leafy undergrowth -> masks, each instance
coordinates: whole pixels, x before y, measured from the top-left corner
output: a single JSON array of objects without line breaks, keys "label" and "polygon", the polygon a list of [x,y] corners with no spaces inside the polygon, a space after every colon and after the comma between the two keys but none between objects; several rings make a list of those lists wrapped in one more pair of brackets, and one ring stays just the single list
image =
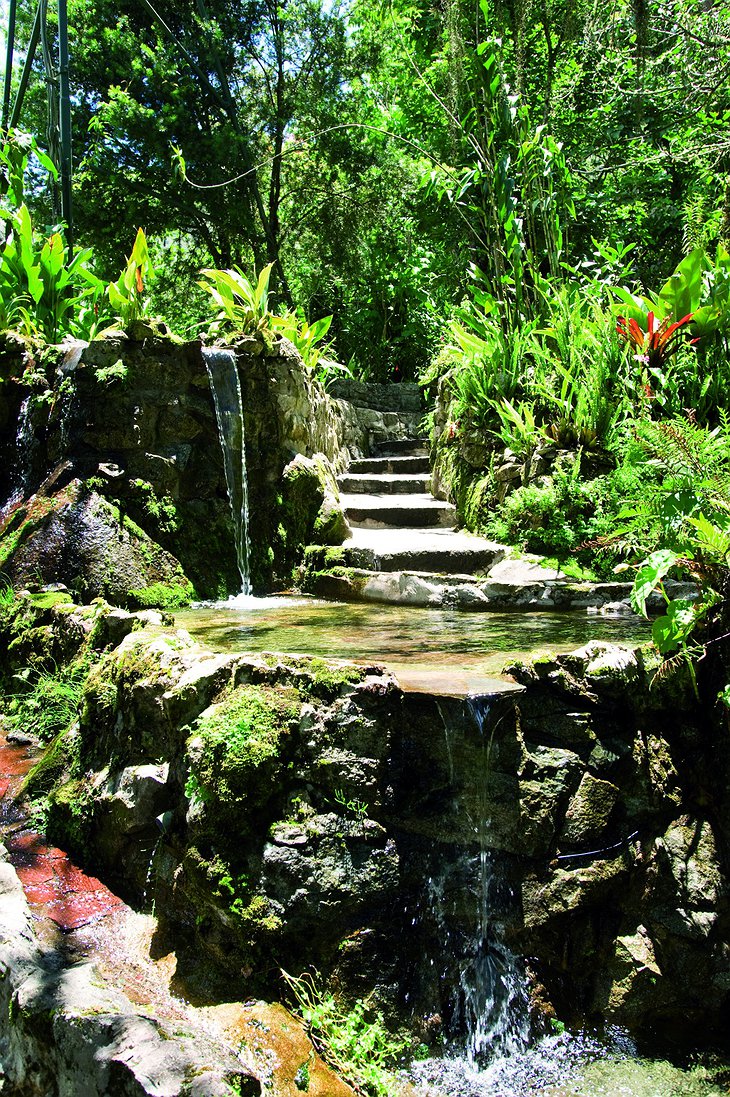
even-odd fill
[{"label": "leafy undergrowth", "polygon": [[400,1087],[397,1077],[393,1073],[407,1044],[395,1036],[387,1029],[379,1012],[370,1008],[365,1001],[358,999],[349,1010],[342,1007],[331,993],[325,991],[318,976],[307,971],[297,978],[281,971],[294,997],[299,1014],[307,1026],[313,1042],[324,1059],[359,1093],[379,1097],[394,1097]]}]

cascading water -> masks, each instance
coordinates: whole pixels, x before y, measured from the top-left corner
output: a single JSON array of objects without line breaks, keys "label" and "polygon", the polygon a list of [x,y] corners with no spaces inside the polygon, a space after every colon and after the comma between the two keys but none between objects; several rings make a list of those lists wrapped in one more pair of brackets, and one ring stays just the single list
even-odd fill
[{"label": "cascading water", "polygon": [[231,350],[216,348],[204,348],[202,352],[209,378],[214,401],[233,525],[237,560],[241,581],[241,593],[246,596],[251,594],[248,496],[243,409],[240,381],[235,356]]},{"label": "cascading water", "polygon": [[4,518],[17,503],[21,502],[27,493],[29,479],[33,458],[33,452],[37,445],[33,429],[32,398],[30,394],[24,398],[19,410],[17,424],[14,459],[10,464],[10,490],[7,498],[0,508],[0,519]]},{"label": "cascading water", "polygon": [[[452,848],[433,852],[432,871],[426,890],[429,920],[434,927],[440,955],[430,961],[438,968],[447,1019],[446,1029],[450,1051],[445,1060],[429,1060],[414,1067],[412,1080],[438,1086],[448,1078],[448,1086],[460,1085],[466,1093],[466,1075],[473,1079],[491,1058],[513,1055],[527,1047],[530,1032],[526,978],[521,963],[505,943],[505,922],[515,902],[508,876],[506,856],[490,847],[490,781],[494,723],[490,718],[491,698],[487,696],[467,699],[468,724],[478,732],[477,765],[472,754],[469,772],[459,771],[459,744],[451,741],[456,733],[443,710],[449,775],[453,786],[465,779],[478,783],[470,799],[472,816],[469,820],[475,842],[454,855]],[[452,807],[457,812],[466,810],[456,795]],[[432,1092],[452,1092],[438,1088]]]},{"label": "cascading water", "polygon": [[464,1019],[467,1035],[467,1052],[470,1062],[475,1065],[491,1053],[511,1054],[525,1047],[529,1036],[526,981],[520,963],[503,942],[504,932],[500,919],[514,897],[502,871],[499,857],[489,847],[490,814],[489,785],[494,728],[490,721],[491,697],[469,697],[467,704],[480,736],[482,764],[478,774],[478,817],[474,822],[478,843],[478,853],[470,858],[469,872],[477,882],[475,931],[470,958],[462,970],[462,986]]}]

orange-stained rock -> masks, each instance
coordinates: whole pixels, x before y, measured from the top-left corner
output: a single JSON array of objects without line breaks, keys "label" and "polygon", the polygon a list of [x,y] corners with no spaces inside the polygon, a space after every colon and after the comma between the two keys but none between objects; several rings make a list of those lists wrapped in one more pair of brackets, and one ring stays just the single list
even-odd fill
[{"label": "orange-stained rock", "polygon": [[[257,1074],[264,1085],[269,1078],[272,1086],[264,1091],[272,1097],[300,1097],[304,1091],[308,1097],[352,1097],[356,1092],[328,1067],[315,1050],[301,1022],[280,1003],[253,1002],[248,1004],[232,1003],[209,1007],[203,1011],[221,1028],[233,1046],[241,1046],[241,1053],[251,1070]],[[306,1089],[302,1075],[306,1070],[309,1080]]]}]

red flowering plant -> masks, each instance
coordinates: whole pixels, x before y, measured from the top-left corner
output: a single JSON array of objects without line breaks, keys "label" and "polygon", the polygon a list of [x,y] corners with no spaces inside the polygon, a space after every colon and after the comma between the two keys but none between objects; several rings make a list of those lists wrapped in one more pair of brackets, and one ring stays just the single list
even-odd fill
[{"label": "red flowering plant", "polygon": [[[661,369],[678,350],[684,338],[683,329],[693,321],[694,313],[689,313],[674,323],[668,315],[658,322],[653,311],[649,311],[647,317],[647,332],[643,330],[635,319],[618,318],[616,331],[619,335],[635,349],[634,359],[651,369]],[[690,345],[699,342],[698,337],[689,341]]]}]

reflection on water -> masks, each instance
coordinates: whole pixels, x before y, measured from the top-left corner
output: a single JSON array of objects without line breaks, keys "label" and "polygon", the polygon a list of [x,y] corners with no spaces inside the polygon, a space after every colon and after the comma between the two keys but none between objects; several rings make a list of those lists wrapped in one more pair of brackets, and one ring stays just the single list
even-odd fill
[{"label": "reflection on water", "polygon": [[635,616],[612,618],[578,613],[471,613],[455,610],[368,604],[335,603],[281,596],[274,598],[248,598],[201,606],[176,613],[177,624],[216,650],[249,653],[265,650],[383,663],[395,669],[454,671],[496,676],[508,662],[538,654],[571,650],[593,640],[634,643],[648,639],[647,623]]}]

